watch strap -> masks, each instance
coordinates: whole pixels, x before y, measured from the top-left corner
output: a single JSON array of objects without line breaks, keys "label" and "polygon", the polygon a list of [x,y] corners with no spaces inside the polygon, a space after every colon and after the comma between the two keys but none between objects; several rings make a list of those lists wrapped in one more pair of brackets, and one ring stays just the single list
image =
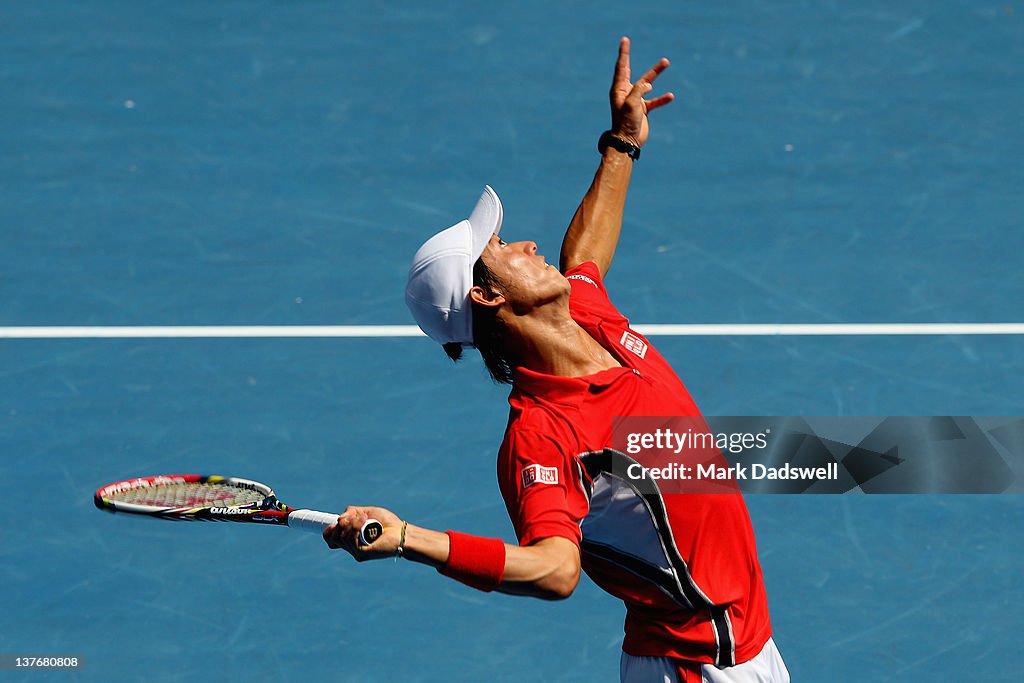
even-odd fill
[{"label": "watch strap", "polygon": [[627,154],[631,159],[635,160],[639,159],[641,150],[640,148],[616,136],[610,130],[604,132],[601,136],[598,143],[598,150],[603,155],[606,149],[609,147],[623,153]]}]

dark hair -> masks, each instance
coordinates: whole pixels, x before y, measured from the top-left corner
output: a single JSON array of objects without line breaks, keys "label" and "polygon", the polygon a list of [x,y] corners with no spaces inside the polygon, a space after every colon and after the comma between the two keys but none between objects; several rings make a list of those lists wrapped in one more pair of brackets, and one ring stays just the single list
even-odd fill
[{"label": "dark hair", "polygon": [[[506,356],[506,350],[504,346],[504,326],[498,317],[494,308],[472,303],[472,326],[474,345],[480,352],[486,367],[492,378],[496,383],[512,384],[512,364]],[[495,286],[503,286],[500,280],[490,271],[481,258],[476,261],[473,268],[473,285],[482,287],[493,293]],[[444,350],[453,361],[457,361],[462,357],[463,347],[458,341],[442,345]]]}]

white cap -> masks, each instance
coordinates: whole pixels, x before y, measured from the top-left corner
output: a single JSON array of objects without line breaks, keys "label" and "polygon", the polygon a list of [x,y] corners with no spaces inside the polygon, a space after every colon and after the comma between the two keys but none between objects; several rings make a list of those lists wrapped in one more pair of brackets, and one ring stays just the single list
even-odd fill
[{"label": "white cap", "polygon": [[415,254],[410,268],[405,295],[406,303],[418,325],[429,337],[442,344],[453,342],[472,345],[472,312],[469,292],[473,285],[473,267],[493,235],[498,234],[502,223],[502,204],[491,186],[485,186],[484,191],[468,219],[440,232],[425,242]]}]

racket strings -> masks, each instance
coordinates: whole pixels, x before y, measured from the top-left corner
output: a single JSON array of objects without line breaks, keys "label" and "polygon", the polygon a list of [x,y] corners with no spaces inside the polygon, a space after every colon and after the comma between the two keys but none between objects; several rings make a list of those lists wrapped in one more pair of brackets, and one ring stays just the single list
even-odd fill
[{"label": "racket strings", "polygon": [[119,492],[110,496],[111,501],[156,507],[202,507],[215,505],[225,507],[241,505],[262,501],[265,496],[258,491],[217,483],[206,483],[192,482],[139,487]]}]

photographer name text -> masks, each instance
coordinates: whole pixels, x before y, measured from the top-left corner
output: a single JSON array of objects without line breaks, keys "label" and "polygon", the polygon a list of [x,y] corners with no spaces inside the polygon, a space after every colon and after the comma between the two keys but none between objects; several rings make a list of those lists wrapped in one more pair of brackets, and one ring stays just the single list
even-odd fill
[{"label": "photographer name text", "polygon": [[630,464],[627,468],[627,475],[630,479],[718,481],[771,480],[799,480],[834,481],[839,479],[838,463],[834,462],[822,467],[795,467],[787,463],[777,467],[760,464],[723,466],[714,464],[683,465],[676,463],[656,468],[647,468],[637,463]]}]

